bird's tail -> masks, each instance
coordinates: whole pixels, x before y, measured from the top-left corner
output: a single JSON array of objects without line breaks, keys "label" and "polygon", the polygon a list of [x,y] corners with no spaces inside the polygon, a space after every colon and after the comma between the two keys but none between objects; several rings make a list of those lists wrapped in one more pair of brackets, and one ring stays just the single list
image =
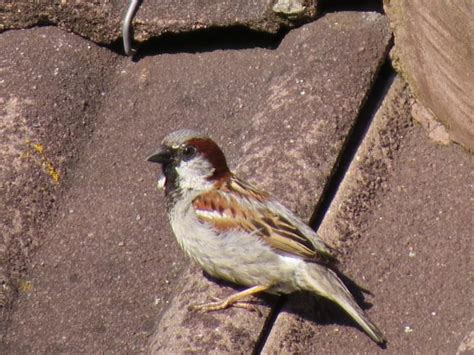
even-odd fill
[{"label": "bird's tail", "polygon": [[350,292],[336,274],[331,270],[324,266],[314,263],[304,263],[305,267],[303,272],[297,277],[299,286],[304,290],[313,292],[334,302],[344,309],[367,333],[375,342],[381,345],[385,344],[386,340],[383,334],[376,325],[369,320],[365,313],[356,302]]}]

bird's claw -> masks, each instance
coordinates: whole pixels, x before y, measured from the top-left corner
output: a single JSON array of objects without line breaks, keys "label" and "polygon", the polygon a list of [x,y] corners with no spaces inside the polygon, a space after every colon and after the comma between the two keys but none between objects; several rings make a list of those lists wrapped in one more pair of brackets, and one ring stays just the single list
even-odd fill
[{"label": "bird's claw", "polygon": [[226,299],[222,300],[214,296],[211,296],[212,302],[201,304],[190,305],[188,308],[189,311],[193,311],[197,312],[204,313],[212,311],[222,310],[228,308],[233,307],[245,309],[249,311],[254,312],[260,317],[263,316],[259,308],[249,302],[237,302],[231,303]]}]

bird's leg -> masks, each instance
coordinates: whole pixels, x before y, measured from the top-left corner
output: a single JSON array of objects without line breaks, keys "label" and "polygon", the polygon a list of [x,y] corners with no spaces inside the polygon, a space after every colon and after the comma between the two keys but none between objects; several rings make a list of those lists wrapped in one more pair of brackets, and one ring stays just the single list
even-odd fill
[{"label": "bird's leg", "polygon": [[268,290],[269,286],[255,286],[231,295],[223,300],[217,300],[214,302],[203,304],[190,306],[189,309],[195,311],[206,312],[220,310],[225,309],[232,306],[242,308],[253,311],[259,312],[254,306],[248,303],[243,302],[239,302],[239,300],[245,297]]}]

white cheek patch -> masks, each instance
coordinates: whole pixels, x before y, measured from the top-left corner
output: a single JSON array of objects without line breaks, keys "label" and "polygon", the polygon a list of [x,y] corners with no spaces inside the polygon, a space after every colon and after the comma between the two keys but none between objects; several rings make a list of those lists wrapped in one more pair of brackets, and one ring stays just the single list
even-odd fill
[{"label": "white cheek patch", "polygon": [[183,189],[196,189],[201,190],[212,186],[212,183],[208,181],[208,177],[212,175],[214,169],[207,160],[200,157],[196,157],[189,161],[181,161],[179,165],[175,168],[178,175],[179,182],[179,186]]},{"label": "white cheek patch", "polygon": [[157,186],[156,184],[158,190],[164,190],[166,181],[166,178],[164,174],[161,174],[157,182]]}]

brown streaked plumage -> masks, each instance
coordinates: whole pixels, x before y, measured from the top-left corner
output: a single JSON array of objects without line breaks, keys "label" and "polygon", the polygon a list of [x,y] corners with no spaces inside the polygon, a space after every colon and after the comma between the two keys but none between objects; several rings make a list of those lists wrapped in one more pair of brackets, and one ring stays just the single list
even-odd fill
[{"label": "brown streaked plumage", "polygon": [[[249,238],[258,238],[277,252],[283,254],[296,256],[308,260],[330,264],[336,261],[335,257],[325,252],[318,251],[308,237],[284,217],[270,210],[264,201],[270,199],[270,195],[255,188],[231,175],[224,184],[220,184],[214,190],[200,194],[194,199],[192,203],[198,219],[203,223],[207,223],[209,227],[218,230],[219,232],[244,231],[249,233]],[[248,203],[255,198],[259,203]]]}]

